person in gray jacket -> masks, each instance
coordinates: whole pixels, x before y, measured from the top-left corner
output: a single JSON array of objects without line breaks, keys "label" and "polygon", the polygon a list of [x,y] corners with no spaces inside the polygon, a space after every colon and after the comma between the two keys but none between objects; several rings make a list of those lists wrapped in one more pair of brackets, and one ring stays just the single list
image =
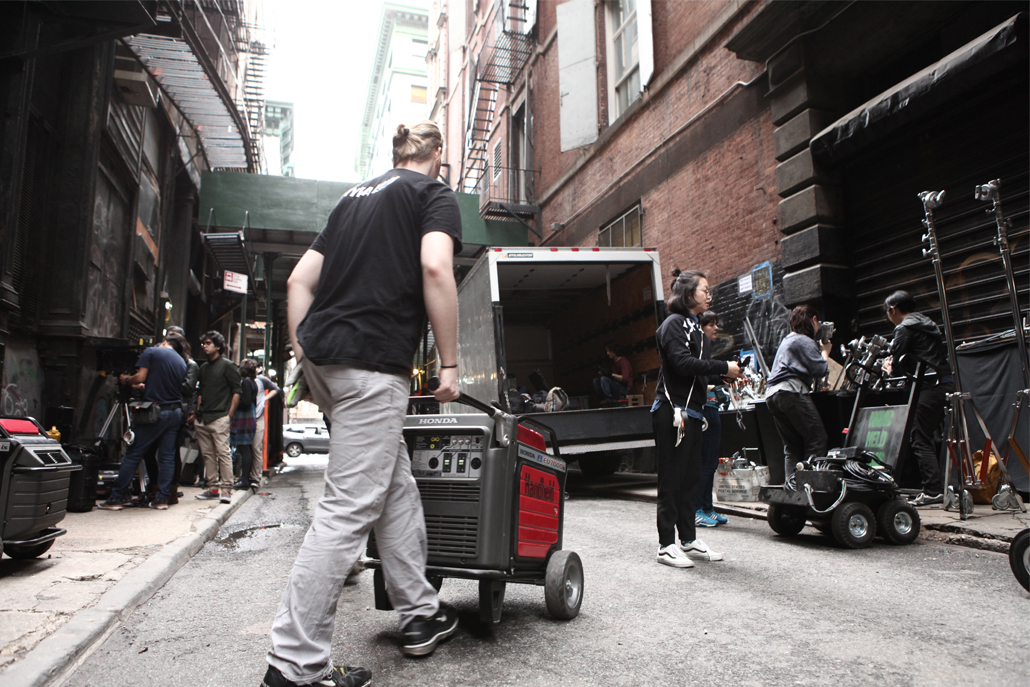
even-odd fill
[{"label": "person in gray jacket", "polygon": [[819,328],[818,314],[811,305],[799,305],[792,311],[789,322],[791,332],[779,345],[767,383],[766,402],[784,446],[785,479],[794,473],[796,463],[812,456],[824,456],[828,448],[828,439],[823,423],[809,395],[815,380],[827,375],[830,343],[817,344],[816,339]]}]

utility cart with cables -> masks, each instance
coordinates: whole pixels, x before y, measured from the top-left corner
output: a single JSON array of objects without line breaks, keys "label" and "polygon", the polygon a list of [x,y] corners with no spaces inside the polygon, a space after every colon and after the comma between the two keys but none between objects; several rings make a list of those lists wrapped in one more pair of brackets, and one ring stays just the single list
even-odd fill
[{"label": "utility cart with cables", "polygon": [[[778,534],[789,537],[798,535],[808,522],[847,548],[865,548],[877,534],[895,544],[909,544],[918,537],[921,520],[917,511],[905,498],[892,472],[907,449],[913,419],[913,408],[921,388],[930,378],[924,378],[923,364],[917,361],[914,372],[908,376],[908,400],[904,405],[862,406],[863,392],[872,380],[889,385],[902,384],[907,380],[881,378],[868,375],[860,379],[843,448],[831,449],[825,457],[816,457],[797,464],[795,472],[782,485],[761,487],[758,500],[769,503],[768,524]],[[909,368],[908,356],[903,356],[897,366],[902,370]]]},{"label": "utility cart with cables", "polygon": [[[483,412],[408,415],[403,432],[424,509],[428,546],[427,576],[438,590],[444,577],[478,580],[480,618],[486,624],[499,623],[507,583],[542,585],[548,612],[557,619],[572,619],[579,613],[583,592],[583,566],[577,553],[563,549],[564,494],[567,471],[554,431],[530,418],[515,416],[463,394],[458,401]],[[392,609],[373,533],[369,538],[366,567],[374,569],[375,606],[382,611]]]}]

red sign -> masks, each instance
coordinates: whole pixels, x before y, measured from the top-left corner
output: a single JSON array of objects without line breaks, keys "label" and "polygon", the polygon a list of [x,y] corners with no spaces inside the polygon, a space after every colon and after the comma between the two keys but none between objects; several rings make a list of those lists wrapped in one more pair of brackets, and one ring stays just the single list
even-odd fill
[{"label": "red sign", "polygon": [[247,275],[228,271],[224,271],[223,286],[224,290],[245,294],[248,288],[248,279]]}]

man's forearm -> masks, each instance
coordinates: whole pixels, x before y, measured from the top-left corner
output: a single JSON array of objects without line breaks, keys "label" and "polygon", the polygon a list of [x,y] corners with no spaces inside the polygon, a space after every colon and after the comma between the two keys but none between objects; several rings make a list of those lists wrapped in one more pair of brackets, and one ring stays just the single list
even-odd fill
[{"label": "man's forearm", "polygon": [[439,354],[439,364],[451,366],[457,364],[457,309],[456,288],[453,273],[449,272],[443,275],[424,276],[423,285],[426,308]]},{"label": "man's forearm", "polygon": [[228,416],[231,420],[234,416],[240,398],[240,394],[233,394],[229,410]]},{"label": "man's forearm", "polygon": [[303,352],[297,337],[297,328],[308,312],[313,302],[320,275],[324,256],[316,251],[309,250],[302,257],[289,277],[287,284],[287,308],[288,330],[295,355],[299,361],[303,356]]}]

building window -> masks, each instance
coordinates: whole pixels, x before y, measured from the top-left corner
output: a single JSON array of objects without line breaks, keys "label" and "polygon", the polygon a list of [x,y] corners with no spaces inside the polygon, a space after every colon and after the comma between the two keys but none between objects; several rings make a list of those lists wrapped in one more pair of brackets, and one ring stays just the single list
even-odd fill
[{"label": "building window", "polygon": [[641,217],[641,207],[637,205],[601,229],[598,236],[598,247],[623,247],[642,246]]},{"label": "building window", "polygon": [[502,157],[503,153],[500,141],[499,142],[493,146],[493,153],[492,157],[493,161],[493,178],[496,179],[501,175],[502,169]]},{"label": "building window", "polygon": [[427,101],[427,89],[425,86],[413,85],[411,87],[411,102],[425,104]]},{"label": "building window", "polygon": [[608,62],[614,92],[615,118],[619,116],[639,97],[641,89],[638,45],[637,0],[613,0],[608,3],[609,17],[608,26],[611,32],[611,51]]}]

